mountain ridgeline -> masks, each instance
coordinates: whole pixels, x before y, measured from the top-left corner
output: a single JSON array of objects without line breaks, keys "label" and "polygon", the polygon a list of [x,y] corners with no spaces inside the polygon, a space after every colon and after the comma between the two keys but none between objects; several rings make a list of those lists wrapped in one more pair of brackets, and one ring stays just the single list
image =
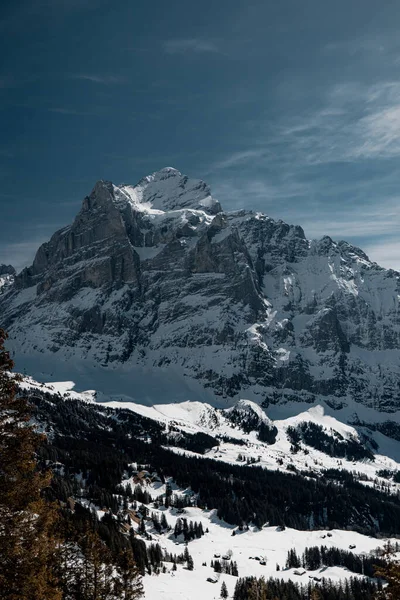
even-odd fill
[{"label": "mountain ridgeline", "polygon": [[291,401],[312,402],[324,400],[331,408],[340,408],[355,401],[380,411],[395,412],[400,404],[400,359],[399,274],[373,264],[361,250],[345,242],[335,242],[328,237],[309,242],[302,229],[248,210],[225,212],[204,182],[187,178],[176,170],[168,167],[141,180],[136,186],[119,185],[99,180],[71,225],[57,232],[38,249],[33,265],[18,274],[0,297],[1,325],[8,330],[18,366],[25,366],[33,376],[47,368],[54,378],[62,379],[66,363],[72,374],[75,364],[86,378],[77,384],[87,385],[92,372],[92,388],[102,372],[107,375],[106,393],[145,403],[184,399],[205,400],[215,405],[231,405],[242,396],[265,406]]}]

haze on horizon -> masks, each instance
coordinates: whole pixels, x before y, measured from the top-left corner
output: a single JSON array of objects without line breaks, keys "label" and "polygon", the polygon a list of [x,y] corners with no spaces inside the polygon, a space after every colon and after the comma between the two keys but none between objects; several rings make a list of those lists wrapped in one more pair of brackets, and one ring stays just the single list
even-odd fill
[{"label": "haze on horizon", "polygon": [[400,4],[387,0],[338,0],[335,4],[316,0],[251,1],[223,0],[190,5],[182,0],[143,2],[96,0],[6,0],[0,19],[0,99],[2,136],[0,142],[0,203],[3,227],[0,243],[0,261],[20,268],[30,263],[38,246],[58,228],[70,223],[97,179],[134,183],[146,174],[170,165],[191,176],[206,180],[225,209],[252,208],[303,227],[308,238],[327,236],[356,243],[378,264],[400,270],[399,212],[400,154],[400,40],[398,36]]}]

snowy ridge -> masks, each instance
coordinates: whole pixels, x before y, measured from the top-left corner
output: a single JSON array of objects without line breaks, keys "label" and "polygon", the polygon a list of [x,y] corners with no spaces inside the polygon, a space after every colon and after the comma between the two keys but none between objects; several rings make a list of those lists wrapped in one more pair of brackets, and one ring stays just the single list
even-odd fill
[{"label": "snowy ridge", "polygon": [[[256,404],[247,400],[240,400],[234,407],[227,409],[217,409],[206,403],[188,401],[184,402],[148,406],[122,401],[99,401],[99,394],[92,390],[81,392],[74,391],[74,382],[39,383],[29,377],[24,377],[21,385],[22,389],[33,390],[37,389],[69,399],[75,399],[93,403],[98,407],[123,408],[163,424],[169,428],[171,425],[188,433],[205,433],[215,438],[217,446],[206,453],[206,457],[234,464],[241,463],[255,464],[267,469],[284,471],[296,469],[300,472],[312,471],[317,473],[327,469],[340,469],[348,471],[357,477],[361,473],[366,477],[360,481],[368,485],[388,486],[393,494],[400,490],[400,485],[378,473],[384,470],[392,472],[400,471],[400,443],[381,434],[362,427],[351,426],[328,414],[329,409],[319,405],[310,408],[293,416],[273,420]],[[287,434],[287,428],[309,422],[319,425],[330,436],[340,435],[346,440],[354,440],[363,445],[365,436],[377,444],[378,448],[373,450],[374,460],[357,460],[331,456],[302,442],[298,452],[293,452],[291,439]],[[238,409],[244,415],[249,412],[258,415],[262,422],[277,429],[276,440],[271,444],[259,440],[257,430],[248,432],[242,428],[240,422],[233,422],[230,417],[232,411]],[[172,448],[179,453],[194,454],[181,448]]]},{"label": "snowy ridge", "polygon": [[240,399],[235,405],[235,406],[229,409],[226,409],[225,413],[229,415],[233,411],[242,415],[243,415],[243,421],[248,414],[256,416],[260,422],[270,425],[273,422],[268,417],[265,412],[260,406],[253,402],[245,399]]},{"label": "snowy ridge", "polygon": [[[168,425],[174,425],[189,433],[203,432],[217,438],[219,445],[206,454],[208,458],[234,463],[240,462],[252,464],[273,470],[291,470],[320,472],[326,469],[340,469],[348,471],[356,476],[361,473],[367,477],[360,481],[368,485],[389,485],[393,494],[400,490],[400,485],[377,474],[383,470],[396,471],[400,470],[400,442],[392,440],[383,435],[364,428],[357,428],[350,426],[327,414],[322,406],[318,405],[288,418],[271,420],[259,406],[247,400],[240,400],[237,405],[229,409],[215,409],[209,405],[196,402],[187,402],[146,407],[128,402],[105,402],[104,405],[114,408],[127,408],[142,415]],[[308,422],[321,426],[324,431],[331,436],[338,434],[346,440],[353,440],[363,444],[364,436],[377,443],[378,447],[374,452],[374,460],[358,460],[330,456],[302,442],[300,452],[292,452],[292,443],[287,434],[287,429]],[[268,445],[258,439],[257,431],[246,432],[237,424],[230,421],[229,414],[234,410],[243,411],[243,407],[261,416],[262,422],[277,428],[276,442]],[[194,454],[181,448],[174,448],[177,453]],[[243,445],[224,440],[224,438],[240,441]]]},{"label": "snowy ridge", "polygon": [[89,390],[82,392],[77,392],[72,389],[76,386],[73,381],[67,381],[47,383],[39,383],[32,378],[24,375],[18,385],[22,390],[30,392],[34,391],[38,389],[49,394],[55,394],[59,395],[65,399],[73,399],[88,402],[95,402],[96,394],[96,390]]}]

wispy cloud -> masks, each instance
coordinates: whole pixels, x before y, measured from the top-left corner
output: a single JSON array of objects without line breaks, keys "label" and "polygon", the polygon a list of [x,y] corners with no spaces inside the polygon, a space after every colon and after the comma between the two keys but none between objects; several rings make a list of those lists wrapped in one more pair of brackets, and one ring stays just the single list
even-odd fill
[{"label": "wispy cloud", "polygon": [[104,75],[85,73],[80,74],[75,74],[71,75],[71,78],[81,80],[87,81],[98,84],[105,85],[109,85],[124,84],[128,83],[128,79],[125,77],[117,75]]},{"label": "wispy cloud", "polygon": [[241,165],[247,164],[252,161],[261,159],[268,153],[266,149],[260,148],[262,149],[250,149],[238,152],[234,152],[221,160],[216,162],[213,166],[211,170],[216,170],[227,169]]},{"label": "wispy cloud", "polygon": [[400,83],[387,80],[379,85],[365,85],[357,82],[336,84],[326,90],[317,109],[307,111],[290,120],[285,118],[273,123],[267,119],[243,138],[243,147],[212,163],[209,172],[215,184],[215,194],[224,206],[235,208],[254,208],[291,223],[300,224],[310,239],[328,235],[364,246],[374,255],[373,259],[387,266],[399,266],[400,254],[395,258],[400,245],[392,241],[400,229],[400,222],[397,161],[400,157]]},{"label": "wispy cloud", "polygon": [[[282,182],[278,184],[259,178],[240,178],[235,180],[225,179],[216,182],[213,186],[213,193],[222,203],[223,207],[229,207],[229,209],[239,209],[248,208],[256,210],[261,210],[276,218],[289,218],[288,213],[284,214],[285,210],[282,210],[282,204],[278,204],[277,201],[284,200],[288,200],[292,198],[304,197],[307,193],[308,187],[304,184],[293,182]],[[293,214],[293,219],[300,215]]]},{"label": "wispy cloud", "polygon": [[396,157],[400,155],[400,95],[398,102],[392,106],[379,108],[359,121],[358,125],[360,135],[359,144],[353,149],[353,156],[364,156],[368,158],[381,157]]},{"label": "wispy cloud", "polygon": [[219,53],[220,51],[216,43],[210,40],[195,38],[190,38],[186,39],[174,39],[166,40],[163,44],[164,51],[169,54],[180,54],[188,52],[199,53]]},{"label": "wispy cloud", "polygon": [[333,54],[340,52],[342,52],[348,55],[353,56],[359,54],[383,54],[388,47],[388,38],[382,38],[378,36],[368,37],[355,38],[348,40],[334,42],[326,44],[323,49],[326,53]]},{"label": "wispy cloud", "polygon": [[263,166],[267,168],[274,164],[281,171],[286,169],[291,173],[302,169],[347,163],[356,164],[366,160],[383,161],[387,159],[400,158],[400,83],[396,81],[385,81],[379,84],[369,85],[358,82],[349,82],[338,83],[324,90],[321,95],[312,98],[313,109],[301,109],[296,116],[284,116],[279,119],[274,120],[267,114],[255,124],[249,122],[249,131],[242,136],[242,147],[238,147],[232,152],[214,161],[210,171],[227,170],[242,165]]},{"label": "wispy cloud", "polygon": [[326,96],[323,107],[317,111],[297,117],[291,124],[282,124],[280,132],[281,140],[288,145],[288,151],[294,151],[302,162],[309,164],[326,164],[336,162],[353,162],[362,159],[381,159],[400,156],[400,83],[388,81],[379,85],[365,86],[358,84],[342,84],[334,86]]},{"label": "wispy cloud", "polygon": [[[324,234],[337,238],[344,239],[348,238],[357,239],[376,238],[380,236],[389,237],[397,234],[400,227],[400,215],[398,209],[400,198],[383,198],[377,203],[364,204],[362,212],[358,204],[344,207],[339,211],[333,206],[321,207],[315,214],[304,210],[303,223],[309,237],[319,237]],[[298,215],[301,216],[301,210]]]},{"label": "wispy cloud", "polygon": [[389,238],[385,240],[377,242],[367,243],[365,249],[371,260],[386,268],[391,268],[400,271],[400,243],[397,239]]}]

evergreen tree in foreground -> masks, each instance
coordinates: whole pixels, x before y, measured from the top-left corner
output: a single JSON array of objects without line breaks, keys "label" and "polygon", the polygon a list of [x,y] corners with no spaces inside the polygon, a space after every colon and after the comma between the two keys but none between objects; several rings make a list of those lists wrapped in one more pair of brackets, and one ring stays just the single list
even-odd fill
[{"label": "evergreen tree in foreground", "polygon": [[223,582],[221,588],[220,596],[223,600],[224,599],[228,598],[228,592],[227,587],[225,582]]},{"label": "evergreen tree in foreground", "polygon": [[118,578],[116,585],[117,597],[123,600],[135,600],[143,595],[143,588],[138,569],[134,560],[131,549],[125,549],[120,554],[118,558],[116,570],[117,570]]},{"label": "evergreen tree in foreground", "polygon": [[377,569],[374,576],[384,579],[388,585],[381,591],[377,594],[377,599],[382,600],[398,600],[400,597],[400,565],[398,561],[393,561],[386,566],[382,566]]},{"label": "evergreen tree in foreground", "polygon": [[135,600],[144,594],[139,571],[134,560],[131,544],[125,539],[125,546],[117,557],[100,537],[96,525],[89,520],[81,520],[76,509],[72,514],[60,511],[43,497],[51,484],[51,473],[42,473],[38,468],[36,453],[44,439],[30,423],[30,413],[27,399],[17,392],[17,384],[20,378],[12,374],[13,363],[4,347],[7,334],[0,328],[0,600]]},{"label": "evergreen tree in foreground", "polygon": [[56,512],[40,495],[50,482],[50,475],[41,473],[37,470],[36,451],[43,439],[29,423],[30,414],[27,400],[16,392],[16,378],[11,375],[13,363],[4,347],[7,334],[0,328],[0,597],[12,600],[60,600],[62,596],[55,573],[58,543],[54,534],[57,517]]}]

